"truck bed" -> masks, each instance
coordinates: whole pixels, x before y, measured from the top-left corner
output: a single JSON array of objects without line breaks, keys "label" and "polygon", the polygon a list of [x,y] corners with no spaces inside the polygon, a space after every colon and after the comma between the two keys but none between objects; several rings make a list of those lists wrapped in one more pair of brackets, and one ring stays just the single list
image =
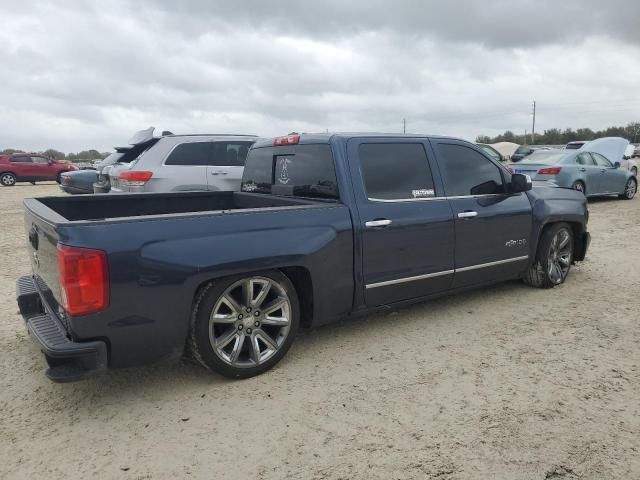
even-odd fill
[{"label": "truck bed", "polygon": [[117,194],[76,197],[67,196],[61,197],[47,197],[24,200],[27,207],[37,215],[59,223],[74,221],[95,221],[133,217],[224,211],[242,210],[260,208],[312,205],[322,203],[310,200],[240,192],[224,191],[220,192],[189,192],[181,193]]}]

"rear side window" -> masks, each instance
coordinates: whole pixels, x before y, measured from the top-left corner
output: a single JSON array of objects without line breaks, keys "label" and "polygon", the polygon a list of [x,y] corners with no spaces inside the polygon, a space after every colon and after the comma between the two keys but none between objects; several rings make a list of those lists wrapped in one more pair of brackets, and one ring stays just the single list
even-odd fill
[{"label": "rear side window", "polygon": [[217,166],[244,166],[246,161],[247,155],[253,142],[216,142],[215,145],[213,158],[211,164]]},{"label": "rear side window", "polygon": [[436,145],[439,163],[444,174],[446,192],[448,196],[463,196],[504,193],[502,176],[498,167],[483,155],[468,147],[461,145],[440,143]]},{"label": "rear side window", "polygon": [[424,148],[422,144],[396,143],[372,143],[370,144],[361,144],[359,148],[359,156],[368,198],[372,200],[400,200],[435,197],[433,180]]},{"label": "rear side window", "polygon": [[339,198],[334,163],[330,146],[326,144],[310,145],[283,147],[269,147],[253,149],[249,152],[245,166],[241,190],[247,192],[269,193],[281,195],[322,198]]},{"label": "rear side window", "polygon": [[165,165],[202,166],[208,165],[210,155],[211,155],[213,145],[212,142],[192,142],[188,143],[183,143],[176,146],[169,155],[165,162]]},{"label": "rear side window", "polygon": [[33,163],[43,164],[47,164],[49,163],[49,159],[44,157],[36,156],[31,156]]},{"label": "rear side window", "polygon": [[576,163],[582,165],[592,166],[595,164],[590,154],[585,152],[580,154],[576,157]]},{"label": "rear side window", "polygon": [[23,156],[15,156],[11,158],[11,162],[16,163],[32,163],[32,161],[31,157],[22,155]]}]

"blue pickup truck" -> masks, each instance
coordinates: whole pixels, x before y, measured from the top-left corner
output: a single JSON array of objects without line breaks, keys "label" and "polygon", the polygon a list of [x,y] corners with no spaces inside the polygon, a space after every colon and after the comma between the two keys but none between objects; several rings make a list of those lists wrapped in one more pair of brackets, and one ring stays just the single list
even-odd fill
[{"label": "blue pickup truck", "polygon": [[17,300],[28,330],[48,361],[47,377],[60,382],[77,380],[107,369],[138,365],[189,355],[210,370],[238,379],[264,373],[282,359],[296,337],[297,330],[380,309],[394,308],[440,295],[519,278],[536,287],[549,288],[564,282],[572,264],[585,258],[590,238],[587,228],[588,213],[585,195],[567,188],[534,187],[525,175],[512,174],[474,144],[449,137],[373,134],[302,134],[257,141],[248,155],[240,192],[207,192],[39,198],[25,200],[25,225],[33,274],[17,281]]}]

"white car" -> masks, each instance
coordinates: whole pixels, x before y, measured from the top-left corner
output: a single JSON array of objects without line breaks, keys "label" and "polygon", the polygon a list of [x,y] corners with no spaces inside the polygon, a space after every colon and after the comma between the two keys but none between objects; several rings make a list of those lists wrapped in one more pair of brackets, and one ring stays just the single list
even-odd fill
[{"label": "white car", "polygon": [[633,175],[637,177],[638,170],[638,166],[637,161],[633,158],[635,151],[635,145],[629,144],[626,148],[623,158],[621,162],[621,167],[626,169],[630,171]]},{"label": "white car", "polygon": [[110,193],[137,192],[216,191],[226,191],[239,190],[246,157],[249,149],[258,137],[250,135],[177,135],[169,133],[157,138],[153,136],[154,126],[137,133],[128,143],[133,146],[146,144],[150,145],[139,156],[129,163],[118,163],[109,170]]}]

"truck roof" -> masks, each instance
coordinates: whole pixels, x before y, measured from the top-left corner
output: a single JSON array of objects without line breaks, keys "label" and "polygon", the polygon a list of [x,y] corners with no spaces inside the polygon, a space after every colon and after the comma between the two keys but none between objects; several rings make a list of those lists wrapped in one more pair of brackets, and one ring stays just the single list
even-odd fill
[{"label": "truck roof", "polygon": [[[302,134],[292,133],[288,135],[299,135],[300,138],[298,144],[310,144],[329,143],[334,139],[342,139],[347,140],[353,138],[383,137],[390,138],[428,138],[451,139],[462,140],[455,137],[437,135],[415,134],[389,133],[375,132],[338,132],[334,133],[300,133]],[[279,137],[265,137],[257,140],[253,148],[273,146],[274,139]]]}]

